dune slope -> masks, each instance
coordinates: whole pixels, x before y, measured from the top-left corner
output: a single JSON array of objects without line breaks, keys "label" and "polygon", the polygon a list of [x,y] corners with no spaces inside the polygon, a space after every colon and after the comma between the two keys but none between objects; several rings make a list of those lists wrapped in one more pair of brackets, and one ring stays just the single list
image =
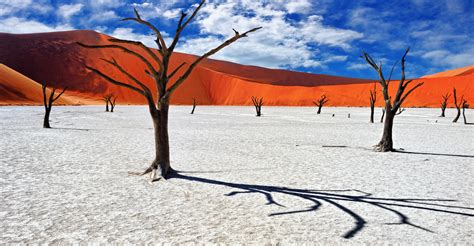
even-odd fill
[{"label": "dune slope", "polygon": [[[43,81],[58,86],[68,86],[70,96],[93,99],[84,101],[84,103],[96,103],[106,93],[116,93],[119,104],[141,104],[145,102],[141,95],[129,90],[110,84],[84,68],[84,64],[95,67],[120,81],[131,83],[126,77],[99,58],[115,58],[121,65],[146,84],[154,89],[154,82],[143,72],[144,66],[139,60],[120,51],[111,49],[91,50],[82,48],[76,44],[77,41],[90,44],[107,44],[110,37],[93,31],[70,31],[66,32],[29,34],[0,34],[0,52],[1,62],[36,81]],[[251,95],[263,97],[266,105],[312,105],[312,101],[324,94],[330,99],[329,106],[369,106],[369,90],[373,85],[373,81],[369,80],[297,72],[240,65],[233,63],[208,59],[198,66],[186,82],[177,90],[172,99],[172,104],[190,104],[195,97],[198,104],[215,105],[249,105]],[[440,96],[455,87],[469,100],[474,100],[471,86],[474,73],[463,73],[444,78],[439,76],[423,78],[425,85],[414,93],[407,101],[405,106],[438,107]],[[183,62],[191,63],[197,57],[177,52],[172,58],[170,66],[172,70]],[[142,50],[129,47],[143,54]]]}]

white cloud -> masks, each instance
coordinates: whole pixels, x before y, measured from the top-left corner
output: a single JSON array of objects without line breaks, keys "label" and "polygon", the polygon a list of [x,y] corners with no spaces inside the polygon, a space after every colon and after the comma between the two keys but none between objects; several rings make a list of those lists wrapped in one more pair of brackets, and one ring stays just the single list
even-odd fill
[{"label": "white cloud", "polygon": [[[132,28],[117,28],[111,33],[107,34],[116,38],[128,40],[139,41],[143,43],[148,47],[157,48],[157,46],[155,42],[156,37],[153,35],[147,35],[136,33],[134,32]],[[169,40],[169,36],[166,32],[162,32],[163,37],[164,37],[166,42],[170,44],[171,40]]]},{"label": "white cloud", "polygon": [[63,31],[75,29],[68,24],[61,25],[51,26],[32,20],[28,20],[23,18],[11,17],[4,19],[0,20],[2,24],[0,27],[0,32],[13,33],[21,34],[22,33],[29,33],[50,32]]},{"label": "white cloud", "polygon": [[310,1],[304,0],[298,0],[294,1],[290,1],[284,5],[289,13],[308,13],[311,9],[312,5]]},{"label": "white cloud", "polygon": [[422,58],[428,60],[432,63],[439,66],[446,66],[449,68],[456,68],[463,67],[474,64],[474,56],[471,54],[474,54],[474,48],[469,49],[464,52],[458,53],[453,53],[447,50],[436,50],[428,52],[422,55]]},{"label": "white cloud", "polygon": [[[266,2],[242,0],[238,1],[226,0],[218,3],[214,2],[204,6],[195,22],[200,29],[201,37],[187,37],[178,47],[178,51],[199,55],[223,42],[233,34],[232,27],[242,32],[261,25],[263,28],[219,52],[212,58],[223,59],[245,64],[262,66],[274,68],[319,67],[324,66],[324,63],[336,61],[338,59],[347,59],[341,57],[318,60],[319,52],[318,46],[327,46],[345,49],[351,49],[351,42],[361,38],[362,34],[351,30],[331,27],[324,24],[322,16],[314,15],[295,21],[288,20],[286,10],[289,5],[293,11],[304,11],[295,7],[299,4],[308,7],[307,3],[301,1],[293,6],[290,1]],[[332,57],[330,53],[323,57]],[[288,3],[282,6],[281,2]]]},{"label": "white cloud", "polygon": [[49,1],[41,0],[34,1],[30,0],[3,0],[1,1],[0,2],[0,16],[12,16],[16,14],[18,12],[24,10],[30,11],[34,11],[35,13],[44,14],[52,10],[53,9]]},{"label": "white cloud", "polygon": [[101,22],[99,23],[106,22],[112,20],[118,20],[121,18],[112,10],[106,10],[108,11],[103,11],[95,13],[92,17],[87,20],[90,22]]},{"label": "white cloud", "polygon": [[58,15],[66,19],[68,19],[74,15],[80,12],[84,6],[83,4],[68,4],[64,5],[61,5],[58,10]]}]

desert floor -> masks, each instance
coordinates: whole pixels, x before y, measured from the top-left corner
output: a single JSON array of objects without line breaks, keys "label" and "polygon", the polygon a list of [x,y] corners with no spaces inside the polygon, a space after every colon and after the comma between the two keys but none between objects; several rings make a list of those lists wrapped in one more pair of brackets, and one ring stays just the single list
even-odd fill
[{"label": "desert floor", "polygon": [[[378,153],[371,150],[382,134],[382,123],[369,124],[369,108],[323,108],[322,115],[316,115],[314,107],[263,107],[263,117],[255,117],[253,107],[228,107],[198,106],[194,115],[190,115],[191,106],[172,106],[170,113],[170,140],[172,166],[180,173],[173,178],[150,185],[144,177],[128,176],[128,171],[142,171],[153,161],[154,145],[152,124],[145,106],[117,106],[115,113],[106,113],[103,106],[54,107],[51,116],[52,129],[42,129],[43,107],[0,107],[0,182],[1,190],[0,213],[0,243],[120,242],[221,243],[273,244],[312,243],[415,243],[419,244],[448,243],[472,244],[474,231],[474,126],[451,122],[456,110],[447,109],[447,118],[439,118],[440,109],[408,109],[395,119],[394,146],[403,149],[404,153]],[[474,110],[468,110],[468,120],[474,121]],[[380,117],[381,109],[376,109],[376,122]]]}]

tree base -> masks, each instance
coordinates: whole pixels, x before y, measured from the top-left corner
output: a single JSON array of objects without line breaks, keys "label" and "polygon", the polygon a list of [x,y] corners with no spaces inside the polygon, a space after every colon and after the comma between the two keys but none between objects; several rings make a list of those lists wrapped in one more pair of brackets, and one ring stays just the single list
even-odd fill
[{"label": "tree base", "polygon": [[381,142],[374,146],[374,150],[378,152],[389,152],[394,151],[393,146],[394,145],[385,141],[381,141]]},{"label": "tree base", "polygon": [[[137,172],[129,171],[128,173],[129,175],[138,176],[143,176],[149,174],[148,183],[152,184],[152,183],[160,180],[161,179],[166,179],[170,178],[173,174],[177,173],[175,170],[170,167],[166,173],[162,172],[158,164],[156,166],[154,161],[145,171],[141,172]],[[159,174],[159,176],[157,176],[157,171]],[[159,173],[158,169],[160,169]]]}]

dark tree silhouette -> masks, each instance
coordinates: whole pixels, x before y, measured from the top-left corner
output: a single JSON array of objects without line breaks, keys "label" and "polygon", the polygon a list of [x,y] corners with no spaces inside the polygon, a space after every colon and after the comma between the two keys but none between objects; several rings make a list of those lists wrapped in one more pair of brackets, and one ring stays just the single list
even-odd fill
[{"label": "dark tree silhouette", "polygon": [[453,93],[454,103],[457,110],[457,112],[456,116],[453,120],[452,122],[455,123],[457,122],[461,114],[461,109],[463,101],[463,95],[460,100],[458,104],[456,89],[454,87],[453,89]]},{"label": "dark tree silhouette", "polygon": [[193,98],[193,106],[192,110],[190,114],[194,114],[194,113],[196,106],[196,100],[197,99]]},{"label": "dark tree silhouette", "polygon": [[117,97],[112,95],[109,100],[110,106],[111,104],[111,108],[110,112],[114,112],[114,109],[116,105],[116,101]]},{"label": "dark tree silhouette", "polygon": [[465,114],[465,109],[469,108],[469,105],[467,100],[466,99],[462,99],[462,113],[464,121],[464,124],[468,124]]},{"label": "dark tree silhouette", "polygon": [[317,114],[320,114],[321,112],[321,108],[322,110],[323,105],[329,101],[329,99],[327,99],[326,95],[322,95],[318,100],[313,102],[318,108]]},{"label": "dark tree silhouette", "polygon": [[446,94],[442,96],[443,100],[441,103],[441,112],[442,110],[440,117],[445,117],[445,111],[447,107],[448,103],[448,98],[449,100],[450,95],[451,94],[447,93]]},{"label": "dark tree silhouette", "polygon": [[[154,80],[155,85],[152,89],[143,82],[139,80],[118,63],[114,58],[102,60],[114,67],[135,84],[130,84],[119,81],[100,71],[95,68],[86,65],[86,68],[100,76],[110,83],[127,88],[140,94],[146,99],[151,117],[153,121],[155,140],[155,159],[147,169],[143,172],[134,174],[144,175],[150,172],[150,181],[154,180],[158,169],[162,178],[166,178],[168,174],[173,172],[170,163],[168,125],[168,119],[170,102],[170,98],[177,88],[183,84],[199,63],[214,54],[238,40],[261,28],[257,27],[242,33],[234,30],[234,35],[221,44],[202,55],[196,59],[190,64],[182,63],[171,72],[169,66],[170,60],[183,31],[194,18],[205,2],[205,0],[202,0],[189,17],[186,13],[182,12],[178,22],[176,31],[170,45],[168,45],[159,29],[149,22],[141,18],[137,10],[134,8],[135,17],[122,19],[125,21],[133,21],[148,27],[155,34],[158,50],[153,50],[144,45],[142,42],[117,39],[108,39],[113,44],[104,44],[96,45],[77,43],[83,47],[94,49],[115,49],[120,50],[141,60],[147,66],[144,72]],[[169,82],[179,73],[177,72],[186,66],[188,66],[181,75],[175,79],[174,84],[170,85]],[[132,46],[140,49],[144,52],[145,56],[120,44]],[[152,91],[154,87],[157,91],[155,100]]]},{"label": "dark tree silhouette", "polygon": [[108,94],[103,96],[103,100],[106,104],[106,112],[109,112],[109,103],[110,99],[112,96],[112,94]]},{"label": "dark tree silhouette", "polygon": [[48,98],[46,90],[47,86],[45,82],[42,86],[43,100],[45,111],[44,119],[43,124],[43,128],[51,128],[49,121],[50,113],[54,102],[59,99],[62,94],[67,90],[67,87],[65,88],[56,96],[55,95],[57,89],[55,88],[54,87],[51,91]]},{"label": "dark tree silhouette", "polygon": [[389,85],[391,81],[391,77],[395,67],[397,63],[394,64],[390,73],[389,79],[387,81],[383,74],[382,68],[382,64],[378,65],[376,63],[370,55],[363,50],[363,56],[366,62],[371,66],[372,66],[377,73],[379,77],[379,83],[381,84],[385,105],[385,118],[383,134],[382,138],[378,144],[375,147],[376,150],[382,152],[393,151],[393,141],[392,136],[393,122],[397,111],[401,106],[408,96],[417,88],[421,86],[423,82],[419,83],[413,87],[409,90],[405,92],[405,90],[412,80],[405,81],[405,58],[409,51],[409,47],[405,52],[401,59],[401,78],[399,82],[398,89],[395,97],[393,101],[389,94]]},{"label": "dark tree silhouette", "polygon": [[383,123],[384,118],[385,114],[385,108],[382,108],[382,115],[380,121],[380,123]]},{"label": "dark tree silhouette", "polygon": [[376,98],[376,85],[374,82],[374,86],[373,90],[370,90],[370,106],[371,112],[370,119],[370,123],[374,123],[374,114]]},{"label": "dark tree silhouette", "polygon": [[254,105],[256,109],[256,116],[259,117],[261,116],[261,109],[264,103],[263,100],[263,96],[262,98],[258,98],[254,96],[251,97],[253,98],[251,98]]}]

